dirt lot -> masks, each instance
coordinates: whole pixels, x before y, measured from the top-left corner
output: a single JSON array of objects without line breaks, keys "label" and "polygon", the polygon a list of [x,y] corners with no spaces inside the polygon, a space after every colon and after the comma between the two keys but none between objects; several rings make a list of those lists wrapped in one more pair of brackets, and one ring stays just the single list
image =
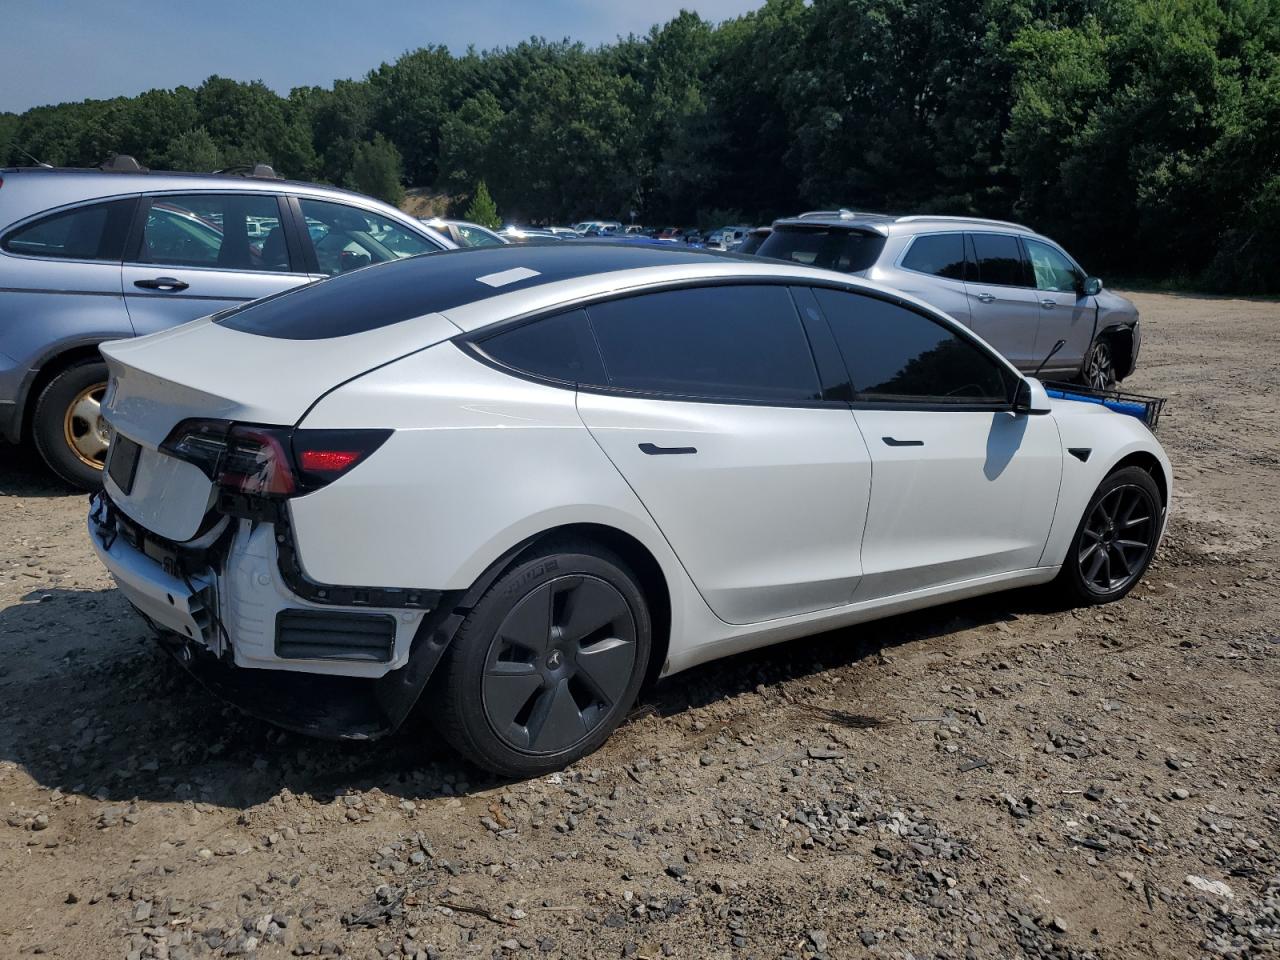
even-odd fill
[{"label": "dirt lot", "polygon": [[83,528],[86,501],[56,486],[29,457],[0,448],[0,875],[0,957],[414,956],[713,957],[1166,957],[1280,954],[1280,556],[1280,303],[1138,294],[1146,336],[1140,371],[1129,386],[1171,398],[1160,433],[1176,466],[1173,527],[1146,581],[1124,602],[1092,611],[1061,610],[1042,592],[1009,593],[785,645],[679,676],[659,686],[601,752],[564,775],[529,783],[496,783],[442,751],[421,727],[374,746],[337,746],[284,735],[222,707],[165,662],[93,559]]}]

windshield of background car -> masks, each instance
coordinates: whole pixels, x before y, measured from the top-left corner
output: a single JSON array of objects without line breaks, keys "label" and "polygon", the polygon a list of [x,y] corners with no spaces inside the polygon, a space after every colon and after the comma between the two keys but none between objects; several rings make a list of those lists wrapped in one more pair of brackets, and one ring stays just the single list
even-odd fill
[{"label": "windshield of background car", "polygon": [[866,270],[875,263],[885,244],[885,238],[879,234],[836,227],[778,226],[764,241],[756,252],[757,256],[773,258],[815,267],[850,273]]}]

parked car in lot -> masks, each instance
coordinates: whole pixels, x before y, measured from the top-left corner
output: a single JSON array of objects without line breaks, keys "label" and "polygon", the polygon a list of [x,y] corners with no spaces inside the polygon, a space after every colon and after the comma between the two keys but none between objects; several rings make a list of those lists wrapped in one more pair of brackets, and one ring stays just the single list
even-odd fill
[{"label": "parked car in lot", "polygon": [[[842,271],[892,286],[928,301],[979,334],[1024,372],[1034,372],[1043,361],[1045,375],[1074,378],[1097,387],[1108,387],[1130,375],[1136,367],[1141,340],[1138,311],[1131,301],[1107,290],[1054,241],[1018,224],[983,219],[927,215],[890,216],[841,210],[809,213],[775,222],[771,233],[756,251],[758,255]],[[1066,342],[1045,363],[1058,339]]]},{"label": "parked car in lot", "polygon": [[0,170],[0,439],[15,443],[31,439],[48,465],[68,482],[90,488],[98,484],[108,440],[99,409],[107,378],[97,344],[175,326],[191,319],[365,265],[452,247],[448,240],[392,207],[344,190],[277,179],[269,168],[258,167],[255,175],[205,175],[146,172],[130,161],[115,166],[132,172],[22,168]]},{"label": "parked car in lot", "polygon": [[731,248],[733,252],[746,255],[757,254],[760,247],[772,231],[772,226],[760,226],[750,230],[739,242],[735,247]]},{"label": "parked car in lot", "polygon": [[708,249],[725,250],[734,250],[748,234],[751,228],[744,226],[726,226],[713,231],[706,237],[705,244]]},{"label": "parked car in lot", "polygon": [[580,222],[574,225],[574,231],[581,236],[592,235],[607,235],[622,232],[623,226],[619,221],[612,221],[593,220]]},{"label": "parked car in lot", "polygon": [[438,218],[426,218],[421,221],[434,230],[446,236],[458,247],[471,247],[500,245],[508,242],[504,237],[486,227],[469,221]]},{"label": "parked car in lot", "polygon": [[1052,399],[967,328],[917,298],[828,270],[625,241],[494,248],[378,265],[157,335],[104,345],[111,378],[104,411],[115,436],[103,489],[93,498],[88,526],[95,550],[127,596],[186,665],[217,690],[277,723],[306,733],[368,738],[394,730],[431,680],[430,708],[445,738],[475,763],[506,775],[533,776],[564,766],[599,746],[630,709],[643,682],[751,648],[976,594],[1052,581],[1075,603],[1119,599],[1142,577],[1164,529],[1172,472],[1158,442],[1142,422],[1092,403]]}]

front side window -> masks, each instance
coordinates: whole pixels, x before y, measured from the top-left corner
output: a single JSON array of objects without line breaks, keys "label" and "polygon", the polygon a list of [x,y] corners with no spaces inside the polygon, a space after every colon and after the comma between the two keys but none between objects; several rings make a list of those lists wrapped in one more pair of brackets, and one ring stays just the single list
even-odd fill
[{"label": "front side window", "polygon": [[10,253],[30,256],[88,260],[120,261],[135,203],[135,199],[129,198],[84,206],[56,213],[14,230],[3,239],[3,249]]},{"label": "front side window", "polygon": [[920,235],[914,239],[902,262],[903,269],[955,280],[964,280],[965,273],[964,237],[962,233],[948,233],[944,234]]},{"label": "front side window", "polygon": [[1012,235],[976,233],[970,235],[975,254],[977,279],[980,283],[1011,286],[1028,286],[1024,272],[1022,256],[1018,238]]},{"label": "front side window", "polygon": [[1026,239],[1025,243],[1034,276],[1036,289],[1045,291],[1066,292],[1075,292],[1083,286],[1084,277],[1065,255],[1055,248],[1041,241]]},{"label": "front side window", "polygon": [[698,398],[788,403],[813,401],[822,398],[815,366],[794,302],[785,287],[765,285],[703,287],[666,291],[596,304],[587,308],[612,388]]},{"label": "front side window", "polygon": [[838,228],[776,226],[756,252],[758,256],[779,259],[814,267],[852,273],[869,269],[876,261],[884,247],[885,238],[878,233]]},{"label": "front side window", "polygon": [[575,311],[541,319],[496,334],[480,341],[479,348],[489,357],[518,371],[570,384],[603,385],[608,382],[584,310]]},{"label": "front side window", "polygon": [[320,272],[332,275],[344,273],[364,266],[436,251],[438,247],[430,241],[387,217],[342,203],[301,198],[300,205],[308,233],[314,248]]},{"label": "front side window", "polygon": [[1010,382],[1006,370],[980,348],[945,325],[899,305],[868,296],[816,287],[813,291],[828,320],[850,374],[857,399],[882,402],[979,403],[1008,403]]},{"label": "front side window", "polygon": [[291,272],[296,269],[291,262],[276,196],[267,194],[217,194],[161,195],[152,196],[136,259],[140,263],[248,271]]}]

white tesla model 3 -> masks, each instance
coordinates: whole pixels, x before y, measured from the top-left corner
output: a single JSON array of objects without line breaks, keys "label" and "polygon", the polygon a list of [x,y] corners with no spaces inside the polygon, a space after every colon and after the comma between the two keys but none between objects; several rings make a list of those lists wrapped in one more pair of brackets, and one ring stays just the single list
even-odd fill
[{"label": "white tesla model 3", "polygon": [[1054,580],[1081,604],[1121,598],[1143,574],[1165,528],[1172,476],[1165,453],[1142,421],[1087,403],[1053,399],[961,325],[921,302],[884,288],[818,269],[666,247],[562,245],[442,253],[377,265],[144,338],[103,346],[112,377],[103,407],[115,435],[102,492],[93,499],[88,529],[101,560],[172,651],[209,686],[273,723],[321,735],[370,738],[396,729],[420,695],[447,739],[472,761],[509,776],[556,769],[599,747],[628,711],[644,681],[750,648],[990,591]]}]

